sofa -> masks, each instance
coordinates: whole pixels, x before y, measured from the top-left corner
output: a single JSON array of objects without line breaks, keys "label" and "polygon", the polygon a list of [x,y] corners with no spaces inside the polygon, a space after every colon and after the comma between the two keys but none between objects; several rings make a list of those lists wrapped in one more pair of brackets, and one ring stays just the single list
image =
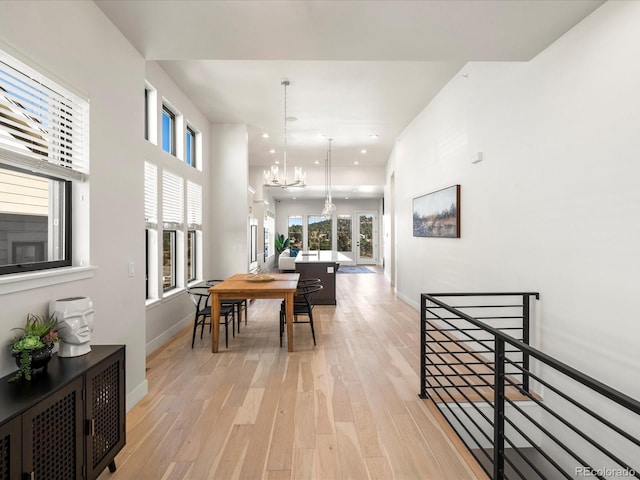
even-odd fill
[{"label": "sofa", "polygon": [[293,250],[293,257],[291,249],[286,249],[278,256],[278,269],[281,271],[291,271],[295,270],[295,260],[297,255],[298,249]]}]

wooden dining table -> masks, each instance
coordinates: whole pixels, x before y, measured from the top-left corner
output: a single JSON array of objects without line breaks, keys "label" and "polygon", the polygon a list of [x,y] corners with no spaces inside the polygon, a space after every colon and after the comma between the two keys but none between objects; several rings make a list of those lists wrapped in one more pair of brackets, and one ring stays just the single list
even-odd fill
[{"label": "wooden dining table", "polygon": [[284,299],[286,320],[288,351],[293,352],[293,301],[300,275],[299,273],[269,274],[274,279],[267,281],[251,281],[256,279],[256,275],[238,273],[215,285],[210,288],[212,317],[212,353],[218,353],[220,309],[220,302],[225,300],[240,299]]}]

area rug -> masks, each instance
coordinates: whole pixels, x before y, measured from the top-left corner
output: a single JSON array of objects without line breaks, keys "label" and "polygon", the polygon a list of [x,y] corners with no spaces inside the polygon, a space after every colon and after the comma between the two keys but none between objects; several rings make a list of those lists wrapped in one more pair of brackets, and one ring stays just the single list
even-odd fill
[{"label": "area rug", "polygon": [[375,273],[374,271],[367,267],[361,266],[345,266],[341,265],[338,270],[337,273],[352,273],[356,274],[363,273]]}]

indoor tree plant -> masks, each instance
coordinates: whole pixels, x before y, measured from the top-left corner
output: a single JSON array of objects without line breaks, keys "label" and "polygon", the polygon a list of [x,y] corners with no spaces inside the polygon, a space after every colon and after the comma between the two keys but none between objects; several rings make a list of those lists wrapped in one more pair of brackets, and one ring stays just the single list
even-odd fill
[{"label": "indoor tree plant", "polygon": [[290,246],[290,242],[289,238],[285,238],[283,234],[276,234],[275,239],[275,247],[278,254],[280,254]]},{"label": "indoor tree plant", "polygon": [[35,369],[46,367],[51,357],[54,344],[58,342],[57,322],[54,316],[44,319],[38,315],[28,313],[25,327],[12,329],[21,332],[11,341],[11,347],[12,355],[16,360],[19,370],[9,381],[13,381],[23,378],[30,381],[32,374]]}]

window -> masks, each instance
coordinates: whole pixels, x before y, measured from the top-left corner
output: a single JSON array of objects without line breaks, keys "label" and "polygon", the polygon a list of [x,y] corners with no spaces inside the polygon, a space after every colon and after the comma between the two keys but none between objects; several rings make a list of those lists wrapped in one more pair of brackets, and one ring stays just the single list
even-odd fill
[{"label": "window", "polygon": [[332,250],[332,217],[309,215],[307,218],[308,220],[308,250]]},{"label": "window", "polygon": [[197,232],[194,230],[187,230],[187,281],[190,282],[197,280],[197,252],[196,248],[197,240]]},{"label": "window", "polygon": [[151,101],[150,97],[151,93],[150,89],[146,88],[145,87],[144,106],[145,110],[144,119],[144,137],[147,141],[151,138],[149,136],[150,126],[150,105]]},{"label": "window", "polygon": [[187,127],[186,131],[185,142],[185,164],[196,168],[196,136],[195,132],[191,127]]},{"label": "window", "polygon": [[72,265],[72,240],[71,208],[73,183],[84,181],[88,172],[83,140],[88,137],[88,103],[0,50],[0,274],[17,273]]},{"label": "window", "polygon": [[163,286],[163,291],[171,290],[179,286],[178,279],[176,272],[180,271],[178,265],[180,256],[178,254],[179,233],[183,227],[183,178],[167,170],[163,170],[162,175],[162,186],[163,190],[162,194],[163,244],[162,266]]},{"label": "window", "polygon": [[303,220],[302,216],[288,216],[288,237],[290,241],[290,246],[295,248],[302,249],[303,233]]},{"label": "window", "polygon": [[165,292],[176,288],[177,284],[176,274],[177,270],[177,263],[176,230],[163,230],[163,262],[162,266],[163,290]]},{"label": "window", "polygon": [[200,268],[198,252],[200,248],[200,243],[199,239],[201,235],[202,225],[202,187],[199,185],[187,180],[187,223],[188,227],[187,238],[187,281],[191,282],[195,280],[199,277],[198,273]]},{"label": "window", "polygon": [[163,103],[162,120],[162,146],[163,150],[173,155],[176,155],[175,140],[175,113],[165,105]]},{"label": "window", "polygon": [[158,294],[157,289],[157,283],[152,280],[157,278],[157,240],[158,218],[157,210],[158,206],[157,187],[158,178],[157,173],[157,167],[149,162],[145,162],[144,167],[144,190],[145,212],[145,241],[146,261],[145,265],[146,285],[146,299],[157,298]]},{"label": "window", "polygon": [[352,217],[349,215],[339,215],[337,219],[337,251],[342,252],[352,252]]}]

